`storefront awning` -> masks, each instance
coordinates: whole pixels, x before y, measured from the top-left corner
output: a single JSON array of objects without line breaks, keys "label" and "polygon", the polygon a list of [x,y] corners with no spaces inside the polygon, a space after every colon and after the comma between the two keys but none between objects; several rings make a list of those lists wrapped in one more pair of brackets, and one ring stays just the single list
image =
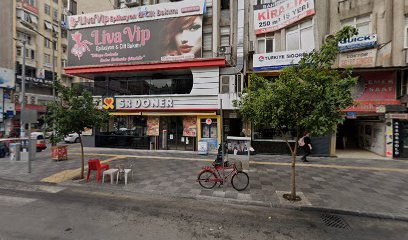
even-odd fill
[{"label": "storefront awning", "polygon": [[130,64],[110,65],[90,66],[70,67],[64,68],[65,74],[74,75],[83,77],[88,78],[93,78],[94,75],[106,73],[119,72],[128,72],[157,71],[183,69],[191,68],[208,67],[222,67],[226,66],[226,62],[225,58],[200,58],[200,59],[172,62],[158,62],[148,63]]}]

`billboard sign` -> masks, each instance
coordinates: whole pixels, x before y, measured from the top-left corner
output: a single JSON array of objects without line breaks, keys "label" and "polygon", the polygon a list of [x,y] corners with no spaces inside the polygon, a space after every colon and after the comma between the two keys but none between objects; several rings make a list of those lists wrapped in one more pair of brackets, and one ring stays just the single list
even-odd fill
[{"label": "billboard sign", "polygon": [[310,53],[312,50],[295,50],[291,51],[287,51],[277,52],[258,54],[254,54],[253,61],[253,67],[254,71],[274,70],[278,70],[290,65],[296,64],[300,61],[304,54]]},{"label": "billboard sign", "polygon": [[260,34],[264,33],[271,32],[281,29],[306,17],[315,14],[314,0],[280,0],[268,4],[254,5],[254,21],[256,34]]},{"label": "billboard sign", "polygon": [[68,16],[68,26],[69,30],[72,30],[84,28],[97,27],[121,24],[142,22],[152,20],[164,19],[168,18],[190,16],[197,15],[201,15],[205,13],[205,0],[183,0],[185,1],[158,4],[141,6],[132,8],[125,8],[103,12],[84,14],[80,15]]},{"label": "billboard sign", "polygon": [[15,72],[13,69],[1,68],[0,66],[0,88],[14,88],[15,86]]},{"label": "billboard sign", "polygon": [[351,51],[359,49],[370,48],[376,46],[377,42],[377,35],[375,34],[368,34],[370,35],[356,36],[349,38],[343,40],[338,43],[339,50],[340,52],[344,52]]},{"label": "billboard sign", "polygon": [[375,66],[377,49],[367,49],[369,50],[364,50],[356,52],[344,53],[340,54],[339,61],[339,67],[342,68],[352,67],[357,68],[362,68],[373,67]]},{"label": "billboard sign", "polygon": [[69,31],[68,42],[69,49],[68,56],[68,66],[112,65],[117,64],[176,61],[198,58],[202,58],[202,15],[195,15],[170,18],[166,18],[153,21],[145,21],[130,23],[113,25],[109,25],[101,27],[83,28]]}]

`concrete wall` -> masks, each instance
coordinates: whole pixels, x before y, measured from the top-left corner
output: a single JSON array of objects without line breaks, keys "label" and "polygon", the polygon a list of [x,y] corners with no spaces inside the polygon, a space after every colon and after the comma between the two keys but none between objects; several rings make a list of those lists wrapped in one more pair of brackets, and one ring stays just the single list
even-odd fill
[{"label": "concrete wall", "polygon": [[[87,13],[100,12],[109,10],[113,10],[114,8],[108,0],[100,1],[102,0],[77,0],[77,14]],[[112,4],[116,3],[115,2],[115,0],[111,0]]]},{"label": "concrete wall", "polygon": [[1,31],[0,38],[0,67],[10,69],[14,69],[14,62],[15,64],[14,56],[15,42],[13,38],[14,34],[13,30],[15,25],[13,21],[15,17],[14,18],[15,9],[13,0],[1,0],[0,3],[1,14],[0,15],[0,33]]}]

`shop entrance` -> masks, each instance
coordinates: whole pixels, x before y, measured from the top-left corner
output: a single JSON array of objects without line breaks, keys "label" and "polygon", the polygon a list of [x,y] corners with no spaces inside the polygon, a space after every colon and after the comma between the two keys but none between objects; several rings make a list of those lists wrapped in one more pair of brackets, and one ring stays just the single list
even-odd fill
[{"label": "shop entrance", "polygon": [[358,140],[359,133],[357,124],[357,120],[353,119],[346,119],[344,123],[339,125],[338,125],[337,129],[336,140],[336,149],[340,149],[344,150],[351,149],[361,149],[362,147],[363,146],[359,146],[359,138]]},{"label": "shop entrance", "polygon": [[160,149],[165,150],[177,150],[190,151],[194,151],[195,141],[196,137],[187,137],[183,136],[183,132],[184,128],[183,123],[183,118],[185,117],[179,116],[167,116],[165,117],[160,117],[160,130],[159,143]]}]

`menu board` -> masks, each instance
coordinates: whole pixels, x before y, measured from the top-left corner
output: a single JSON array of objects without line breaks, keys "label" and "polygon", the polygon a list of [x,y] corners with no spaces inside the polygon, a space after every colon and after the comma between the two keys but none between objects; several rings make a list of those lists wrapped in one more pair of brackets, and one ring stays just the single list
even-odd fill
[{"label": "menu board", "polygon": [[148,129],[147,131],[147,135],[150,136],[159,136],[159,122],[160,118],[158,117],[148,117],[147,124]]}]

